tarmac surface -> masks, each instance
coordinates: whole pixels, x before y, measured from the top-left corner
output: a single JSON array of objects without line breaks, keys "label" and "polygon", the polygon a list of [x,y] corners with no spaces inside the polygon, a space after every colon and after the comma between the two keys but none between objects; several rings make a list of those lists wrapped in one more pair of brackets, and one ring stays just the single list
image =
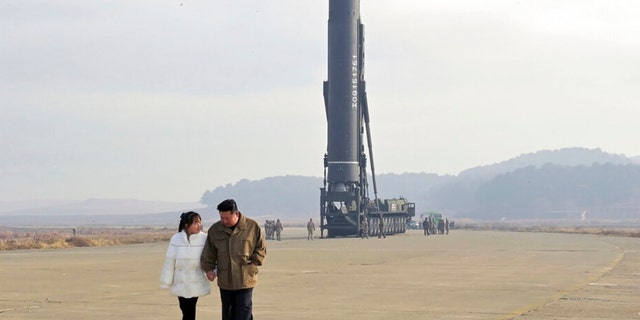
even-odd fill
[{"label": "tarmac surface", "polygon": [[[269,240],[267,258],[260,272],[260,283],[254,291],[254,318],[259,319],[368,319],[640,319],[640,239],[634,238],[571,234],[452,230],[449,235],[422,236],[422,230],[410,230],[404,234],[371,239],[348,238],[306,240],[306,230],[299,228],[285,228],[282,241]],[[177,319],[181,317],[177,299],[159,287],[159,276],[168,242],[136,245],[48,250],[0,251],[0,319]],[[211,295],[198,299],[198,319],[220,319],[219,291],[213,282]]]}]

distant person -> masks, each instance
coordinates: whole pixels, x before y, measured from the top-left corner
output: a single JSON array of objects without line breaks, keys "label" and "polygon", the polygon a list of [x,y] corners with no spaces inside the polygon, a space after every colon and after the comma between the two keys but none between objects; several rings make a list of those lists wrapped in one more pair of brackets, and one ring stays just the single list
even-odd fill
[{"label": "distant person", "polygon": [[437,233],[437,229],[436,222],[435,218],[430,218],[429,224],[430,226],[430,230],[432,235],[436,235]]},{"label": "distant person", "polygon": [[218,204],[217,209],[221,219],[210,227],[200,262],[201,269],[206,271],[206,276],[211,282],[216,279],[220,292],[222,320],[248,320],[253,319],[252,310],[252,298],[253,288],[257,286],[259,268],[263,263],[267,253],[266,242],[260,225],[255,221],[243,215],[238,209],[235,200],[227,199]]},{"label": "distant person", "polygon": [[178,298],[183,320],[196,320],[196,305],[199,297],[210,294],[210,284],[200,266],[200,259],[207,236],[207,234],[201,231],[202,227],[200,214],[191,211],[181,214],[178,231],[171,239],[166,253],[166,257],[160,278],[161,288],[170,288],[170,293]]},{"label": "distant person", "polygon": [[362,219],[361,232],[361,238],[365,238],[368,239],[369,237],[369,226],[368,219],[366,215],[364,215]]},{"label": "distant person", "polygon": [[75,227],[72,229],[73,237],[75,238],[77,234],[77,231]]},{"label": "distant person", "polygon": [[445,234],[448,235],[449,231],[449,220],[447,219],[445,219],[445,226],[444,224],[445,230]]},{"label": "distant person", "polygon": [[264,228],[265,232],[266,239],[269,239],[269,232],[270,226],[270,222],[269,220],[265,220]]},{"label": "distant person", "polygon": [[429,222],[427,218],[425,218],[422,222],[422,226],[424,231],[424,235],[427,236],[430,234],[429,229],[430,229]]},{"label": "distant person", "polygon": [[315,230],[315,225],[311,218],[310,218],[307,224],[308,236],[307,240],[313,240],[313,234]]},{"label": "distant person", "polygon": [[269,229],[266,235],[267,239],[273,240],[274,239],[275,231],[275,223],[273,220],[269,220]]},{"label": "distant person", "polygon": [[384,229],[384,220],[382,216],[380,216],[379,221],[379,229],[380,231],[378,235],[378,238],[386,238],[385,232]]},{"label": "distant person", "polygon": [[281,233],[283,230],[283,226],[279,219],[277,219],[275,226],[276,235],[277,239],[277,241],[281,241]]}]

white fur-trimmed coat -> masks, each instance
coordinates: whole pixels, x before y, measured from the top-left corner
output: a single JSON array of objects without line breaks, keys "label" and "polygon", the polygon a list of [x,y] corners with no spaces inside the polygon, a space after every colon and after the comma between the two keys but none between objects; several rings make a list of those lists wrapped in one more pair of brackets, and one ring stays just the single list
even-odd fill
[{"label": "white fur-trimmed coat", "polygon": [[203,231],[192,235],[188,238],[186,232],[182,231],[173,235],[166,253],[166,258],[160,278],[161,288],[170,288],[170,293],[175,296],[187,298],[198,297],[208,295],[211,290],[211,285],[205,274],[200,266],[200,259],[207,236]]}]

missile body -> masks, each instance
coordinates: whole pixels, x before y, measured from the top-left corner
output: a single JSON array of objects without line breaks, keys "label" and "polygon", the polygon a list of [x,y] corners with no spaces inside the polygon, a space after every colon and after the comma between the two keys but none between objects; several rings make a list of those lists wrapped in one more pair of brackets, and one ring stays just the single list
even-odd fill
[{"label": "missile body", "polygon": [[360,70],[359,55],[360,5],[359,0],[330,0],[328,30],[328,80],[326,86],[328,133],[328,163],[328,180],[330,189],[339,189],[352,182],[358,182],[360,178],[359,155],[361,117],[359,95],[359,80]]}]

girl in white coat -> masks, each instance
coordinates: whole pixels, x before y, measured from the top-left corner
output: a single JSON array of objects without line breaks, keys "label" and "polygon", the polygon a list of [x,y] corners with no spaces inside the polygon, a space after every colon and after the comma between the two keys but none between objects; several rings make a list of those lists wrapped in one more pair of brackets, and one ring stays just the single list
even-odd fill
[{"label": "girl in white coat", "polygon": [[160,278],[162,288],[170,288],[170,293],[178,297],[179,305],[183,315],[182,320],[196,320],[196,306],[198,297],[210,294],[210,283],[203,272],[200,267],[200,257],[202,253],[207,236],[207,234],[201,231],[202,227],[201,217],[198,213],[191,211],[181,214],[179,227],[177,234],[173,235],[166,253],[166,258]]}]

